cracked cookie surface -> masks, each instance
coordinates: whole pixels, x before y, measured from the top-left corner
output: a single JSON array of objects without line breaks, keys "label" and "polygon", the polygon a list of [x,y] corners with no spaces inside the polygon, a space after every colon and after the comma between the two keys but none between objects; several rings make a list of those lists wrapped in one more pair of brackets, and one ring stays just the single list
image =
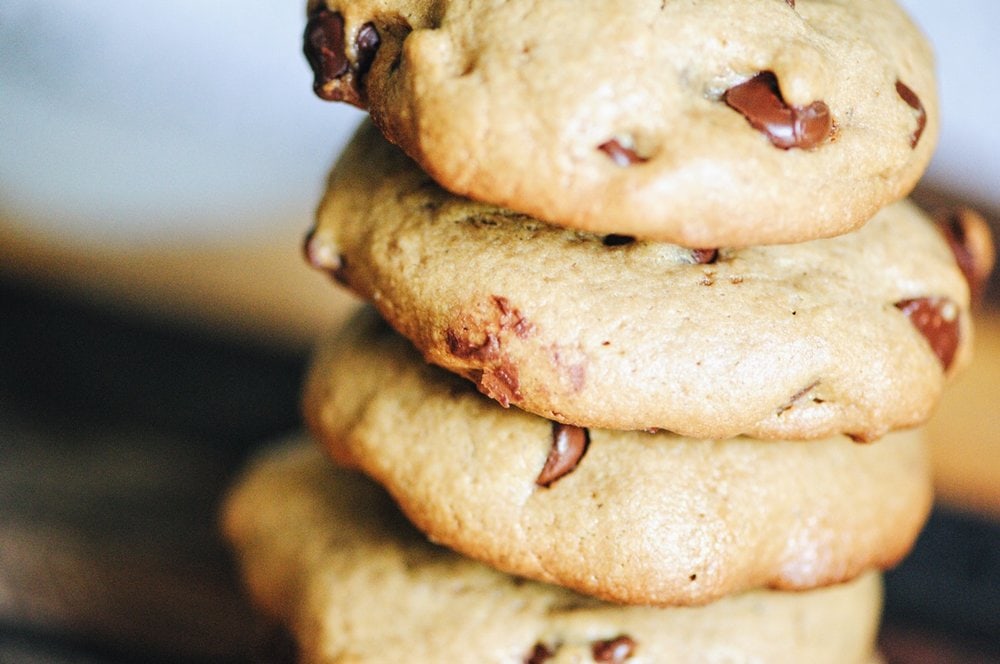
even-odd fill
[{"label": "cracked cookie surface", "polygon": [[316,74],[315,90],[326,99],[342,99],[368,109],[379,127],[447,189],[564,226],[601,233],[623,233],[695,247],[786,243],[831,236],[859,227],[881,207],[908,194],[927,165],[936,142],[939,121],[931,51],[922,34],[893,0],[630,0],[613,3],[572,0],[485,2],[458,0],[312,0],[305,49]]},{"label": "cracked cookie surface", "polygon": [[806,589],[850,579],[867,569],[893,565],[909,550],[926,517],[932,499],[927,454],[920,431],[896,432],[869,446],[840,437],[811,441],[712,440],[685,438],[665,433],[628,432],[572,427],[497,405],[460,378],[422,361],[411,345],[367,308],[338,335],[323,342],[306,382],[303,411],[312,431],[340,464],[359,467],[388,489],[408,517],[433,540],[507,572],[565,586],[612,601],[636,604],[697,604],[754,588]]},{"label": "cracked cookie surface", "polygon": [[247,587],[260,606],[291,629],[300,646],[300,661],[311,664],[448,663],[473,661],[494,664],[597,662],[704,662],[723,652],[729,661],[790,661],[862,664],[870,659],[882,600],[878,575],[869,573],[848,584],[802,593],[759,591],[725,599],[706,607],[665,609],[615,606],[557,587],[511,577],[429,543],[402,518],[386,494],[358,474],[331,467],[311,440],[292,440],[258,458],[230,493],[224,516],[225,531],[236,551]]},{"label": "cracked cookie surface", "polygon": [[[806,243],[738,249],[725,247],[696,250],[614,234],[604,236],[559,228],[510,211],[452,195],[441,188],[368,124],[361,129],[334,170],[307,247],[310,260],[367,299],[432,362],[468,378],[496,401],[570,424],[619,429],[662,429],[699,437],[815,438],[843,432],[870,441],[893,429],[919,424],[930,414],[946,381],[968,362],[971,345],[968,285],[942,229],[907,201],[893,204],[855,233]],[[988,256],[977,260],[988,270]]]}]

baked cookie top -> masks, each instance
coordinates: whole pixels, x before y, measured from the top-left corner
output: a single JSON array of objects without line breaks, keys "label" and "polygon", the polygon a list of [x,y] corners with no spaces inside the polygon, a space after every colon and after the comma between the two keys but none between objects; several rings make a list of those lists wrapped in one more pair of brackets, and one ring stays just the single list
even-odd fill
[{"label": "baked cookie top", "polygon": [[560,588],[511,577],[429,543],[404,520],[381,489],[357,474],[331,467],[309,440],[290,442],[258,459],[233,489],[225,506],[224,527],[236,550],[248,588],[259,605],[290,626],[301,647],[301,661],[313,664],[427,663],[481,662],[487,664],[599,662],[611,663],[704,662],[723,652],[727,661],[862,663],[870,658],[881,602],[881,587],[877,574],[867,574],[848,584],[802,593],[758,591],[697,608],[665,609],[613,606]]},{"label": "baked cookie top", "polygon": [[[971,345],[968,286],[941,229],[907,201],[892,205],[855,233],[793,245],[696,250],[614,234],[604,236],[564,229],[445,192],[369,124],[361,129],[333,173],[306,251],[310,260],[374,303],[387,320],[413,342],[430,361],[469,378],[494,399],[567,424],[620,429],[665,429],[686,435],[721,438],[744,434],[762,438],[815,438],[843,432],[870,441],[892,429],[919,424],[929,415],[947,379],[968,362]],[[948,231],[958,251],[960,236]]]},{"label": "baked cookie top", "polygon": [[346,100],[368,109],[377,126],[445,187],[458,194],[510,208],[559,225],[602,233],[627,234],[699,248],[796,242],[843,233],[861,225],[883,205],[907,195],[925,168],[937,140],[938,116],[932,54],[924,37],[893,0],[625,0],[613,3],[575,0],[476,2],[444,0],[310,0],[305,46],[321,97]]},{"label": "baked cookie top", "polygon": [[406,515],[433,540],[506,572],[562,585],[586,594],[621,603],[666,605],[699,604],[755,588],[807,589],[847,580],[870,568],[891,566],[910,549],[932,502],[927,452],[919,431],[894,432],[875,445],[861,445],[842,437],[811,441],[712,440],[683,438],[666,433],[626,432],[565,426],[515,409],[505,410],[475,391],[467,382],[422,361],[412,347],[367,309],[339,335],[322,344],[304,390],[304,412],[311,429],[340,464],[360,467],[390,491]]}]

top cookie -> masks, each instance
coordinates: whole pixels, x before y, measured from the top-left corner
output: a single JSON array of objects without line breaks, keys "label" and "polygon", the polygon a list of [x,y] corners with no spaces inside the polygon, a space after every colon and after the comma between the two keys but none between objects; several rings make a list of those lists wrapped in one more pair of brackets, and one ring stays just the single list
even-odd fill
[{"label": "top cookie", "polygon": [[737,246],[794,242],[841,234],[861,225],[880,207],[907,194],[926,167],[936,141],[938,119],[932,53],[920,32],[893,0],[627,0],[613,3],[523,0],[472,3],[443,0],[310,0],[304,48],[315,72],[318,95],[367,107],[378,127],[448,190],[565,226],[602,233],[622,233],[694,247]]}]

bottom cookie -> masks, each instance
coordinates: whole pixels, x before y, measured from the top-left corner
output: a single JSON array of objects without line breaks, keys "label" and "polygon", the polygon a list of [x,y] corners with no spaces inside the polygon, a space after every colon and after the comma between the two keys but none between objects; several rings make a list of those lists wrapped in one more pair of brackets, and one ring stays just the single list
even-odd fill
[{"label": "bottom cookie", "polygon": [[561,662],[866,662],[878,661],[872,649],[881,607],[880,576],[871,572],[845,584],[805,592],[755,591],[699,607],[659,608],[614,605],[579,595],[566,589],[509,576],[430,543],[404,519],[386,493],[358,473],[332,467],[313,443],[302,439],[278,448],[257,460],[230,493],[223,510],[223,527],[237,554],[248,590],[262,609],[288,626],[298,643],[302,661],[319,663],[414,662],[556,663]]}]

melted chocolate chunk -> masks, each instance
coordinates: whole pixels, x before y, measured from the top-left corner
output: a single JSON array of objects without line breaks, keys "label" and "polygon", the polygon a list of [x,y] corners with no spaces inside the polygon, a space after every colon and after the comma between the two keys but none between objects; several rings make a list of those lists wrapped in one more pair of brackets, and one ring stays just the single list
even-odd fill
[{"label": "melted chocolate chunk", "polygon": [[496,334],[487,332],[481,340],[475,341],[467,336],[468,330],[464,329],[460,331],[450,328],[446,332],[446,341],[450,354],[462,359],[475,359],[481,361],[493,360],[499,357],[500,342]]},{"label": "melted chocolate chunk", "polygon": [[303,37],[303,52],[314,73],[314,92],[322,98],[331,101],[336,101],[340,99],[329,84],[347,73],[349,69],[349,61],[347,57],[344,38],[344,22],[341,15],[323,7],[311,13]]},{"label": "melted chocolate chunk", "polygon": [[330,247],[319,242],[316,238],[316,229],[312,228],[306,235],[303,246],[303,253],[306,260],[313,268],[326,272],[336,281],[341,284],[347,286],[346,272],[346,257],[342,254],[334,254]]},{"label": "melted chocolate chunk", "polygon": [[524,664],[542,664],[553,657],[555,653],[548,647],[544,644],[540,642],[536,644],[528,655],[524,660]]},{"label": "melted chocolate chunk", "polygon": [[342,15],[321,6],[311,13],[303,35],[303,52],[314,74],[313,90],[317,96],[328,101],[343,101],[362,106],[362,77],[369,69],[380,44],[380,39],[377,31],[372,23],[366,23],[359,30],[355,39],[356,61],[352,64],[347,54],[345,38],[345,24]]},{"label": "melted chocolate chunk", "polygon": [[774,145],[783,149],[797,148],[808,149],[816,146],[825,140],[832,130],[832,120],[827,105],[822,101],[815,101],[804,107],[787,105],[781,95],[776,76],[773,72],[764,71],[749,80],[730,89],[722,96],[725,103],[743,115],[754,128],[765,134]]},{"label": "melted chocolate chunk", "polygon": [[897,80],[895,86],[897,92],[904,102],[917,112],[917,127],[911,135],[910,140],[912,149],[916,147],[925,128],[927,119],[926,112],[917,94],[902,82]]},{"label": "melted chocolate chunk", "polygon": [[718,257],[718,249],[692,249],[692,258],[696,264],[710,264],[715,263]]},{"label": "melted chocolate chunk", "polygon": [[309,230],[304,238],[302,248],[303,256],[308,264],[315,268],[320,269],[323,267],[316,264],[319,259],[314,240],[317,229],[314,227]]},{"label": "melted chocolate chunk", "polygon": [[981,298],[994,263],[994,252],[991,233],[988,223],[979,215],[969,208],[959,208],[937,217],[938,226],[952,250],[958,265],[968,283],[973,300],[977,301]]},{"label": "melted chocolate chunk", "polygon": [[478,372],[478,378],[475,379],[479,390],[484,394],[498,402],[503,408],[508,408],[511,402],[521,402],[522,396],[519,390],[519,379],[516,367],[508,363],[504,363],[489,369]]},{"label": "melted chocolate chunk", "polygon": [[552,445],[544,466],[536,480],[536,484],[543,487],[548,487],[556,481],[574,470],[584,455],[589,445],[589,429],[553,422],[552,427]]},{"label": "melted chocolate chunk", "polygon": [[894,304],[928,341],[933,351],[940,361],[945,372],[950,367],[958,347],[960,336],[958,306],[948,298],[934,297],[926,297],[899,301]]},{"label": "melted chocolate chunk", "polygon": [[598,149],[607,154],[616,165],[621,167],[625,167],[647,161],[647,160],[639,155],[633,148],[625,146],[616,139],[612,139],[598,146]]},{"label": "melted chocolate chunk", "polygon": [[613,234],[605,235],[602,241],[603,245],[609,247],[618,247],[632,244],[636,241],[635,237],[627,235]]},{"label": "melted chocolate chunk", "polygon": [[622,635],[613,639],[594,642],[592,646],[592,654],[595,662],[610,664],[618,664],[624,662],[633,655],[636,645],[635,641],[630,637],[626,635]]},{"label": "melted chocolate chunk", "polygon": [[794,9],[795,7],[795,0],[786,0],[787,4],[792,8]]},{"label": "melted chocolate chunk", "polygon": [[357,61],[356,68],[358,75],[364,75],[369,70],[374,59],[380,44],[380,38],[378,33],[373,24],[369,22],[364,24],[359,30],[355,42],[357,57]]}]

